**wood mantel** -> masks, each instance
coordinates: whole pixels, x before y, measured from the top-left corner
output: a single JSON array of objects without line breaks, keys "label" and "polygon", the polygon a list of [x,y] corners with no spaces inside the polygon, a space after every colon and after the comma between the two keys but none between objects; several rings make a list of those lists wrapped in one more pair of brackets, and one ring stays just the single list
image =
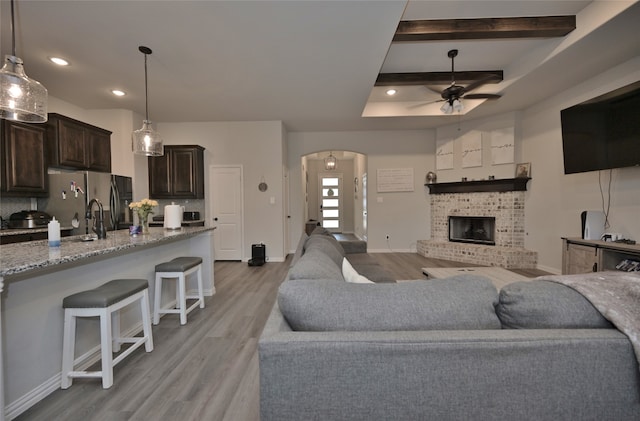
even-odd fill
[{"label": "wood mantel", "polygon": [[429,194],[459,193],[488,192],[527,191],[527,182],[532,178],[526,177],[519,177],[517,178],[472,181],[450,182],[425,184],[429,189]]}]

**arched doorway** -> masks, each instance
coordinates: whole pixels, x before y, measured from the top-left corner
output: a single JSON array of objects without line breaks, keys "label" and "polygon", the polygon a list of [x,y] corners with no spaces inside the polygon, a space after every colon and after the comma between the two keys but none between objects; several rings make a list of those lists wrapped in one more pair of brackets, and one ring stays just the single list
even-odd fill
[{"label": "arched doorway", "polygon": [[[308,232],[315,225],[324,226],[333,232],[348,235],[353,235],[358,239],[366,241],[367,235],[366,220],[367,216],[366,193],[363,186],[363,182],[366,178],[367,159],[366,155],[351,151],[335,150],[326,150],[305,155],[301,158],[302,180],[302,196],[305,201],[303,208],[304,214],[305,228]],[[337,164],[333,170],[325,164],[330,156],[335,157]]]}]

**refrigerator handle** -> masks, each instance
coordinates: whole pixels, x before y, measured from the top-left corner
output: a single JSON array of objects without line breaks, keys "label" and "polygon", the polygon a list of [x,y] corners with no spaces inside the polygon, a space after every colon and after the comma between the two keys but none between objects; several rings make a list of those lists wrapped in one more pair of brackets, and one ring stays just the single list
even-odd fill
[{"label": "refrigerator handle", "polygon": [[113,230],[118,230],[120,211],[121,211],[120,206],[120,197],[118,189],[114,179],[112,177],[111,181],[110,198],[110,203],[111,213],[110,217]]}]

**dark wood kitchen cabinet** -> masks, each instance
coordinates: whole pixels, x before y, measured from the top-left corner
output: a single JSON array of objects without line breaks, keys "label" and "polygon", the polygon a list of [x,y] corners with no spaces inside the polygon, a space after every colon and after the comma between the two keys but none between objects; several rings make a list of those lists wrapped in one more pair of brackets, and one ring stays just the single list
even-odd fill
[{"label": "dark wood kitchen cabinet", "polygon": [[149,176],[149,187],[150,197],[156,199],[204,199],[204,148],[198,145],[164,145],[164,156],[148,158]]},{"label": "dark wood kitchen cabinet", "polygon": [[111,172],[111,160],[110,131],[58,114],[50,113],[47,125],[47,134],[49,145],[49,166],[56,167],[87,170],[101,172]]},{"label": "dark wood kitchen cabinet", "polygon": [[3,196],[36,197],[46,197],[48,193],[48,184],[46,154],[46,126],[41,124],[12,122],[7,120],[0,120],[0,147],[2,159],[2,167],[0,179],[0,190]]}]

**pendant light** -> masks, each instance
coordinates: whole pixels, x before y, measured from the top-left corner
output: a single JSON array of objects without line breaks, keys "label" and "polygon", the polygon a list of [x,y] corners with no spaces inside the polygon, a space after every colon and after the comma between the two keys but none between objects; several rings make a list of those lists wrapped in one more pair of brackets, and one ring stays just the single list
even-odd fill
[{"label": "pendant light", "polygon": [[336,157],[332,155],[331,151],[330,154],[325,160],[325,170],[327,170],[331,171],[336,169],[337,167],[337,161]]},{"label": "pendant light", "polygon": [[135,154],[138,154],[150,156],[160,156],[164,155],[162,138],[157,132],[153,130],[151,121],[149,120],[148,105],[147,68],[147,56],[153,52],[150,48],[143,46],[139,46],[139,51],[144,54],[145,74],[145,118],[141,129],[137,130],[132,133],[132,149]]},{"label": "pendant light", "polygon": [[12,54],[4,57],[4,65],[0,71],[0,118],[16,121],[35,123],[43,123],[47,121],[47,89],[37,81],[31,79],[25,74],[22,59],[16,56],[14,1],[11,0],[11,23],[12,45]]}]

